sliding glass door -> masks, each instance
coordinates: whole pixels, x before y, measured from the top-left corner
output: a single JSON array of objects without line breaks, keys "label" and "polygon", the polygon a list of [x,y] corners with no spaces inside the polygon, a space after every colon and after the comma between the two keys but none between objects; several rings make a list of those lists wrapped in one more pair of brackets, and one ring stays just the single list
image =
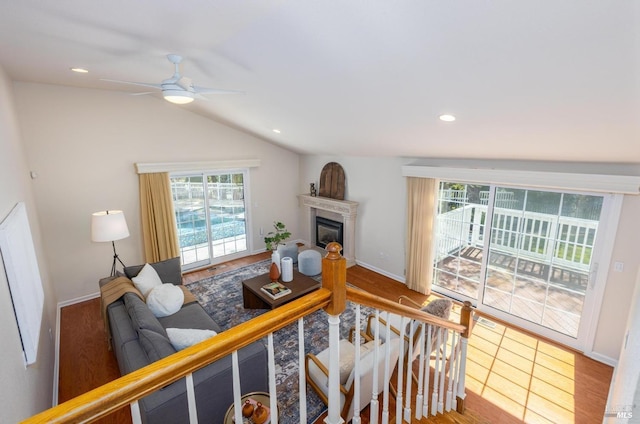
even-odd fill
[{"label": "sliding glass door", "polygon": [[208,265],[241,256],[247,251],[247,228],[245,202],[246,194],[245,187],[246,171],[229,172],[225,171],[183,175],[171,175],[171,181],[173,198],[183,269],[191,269]]},{"label": "sliding glass door", "polygon": [[586,299],[592,294],[598,253],[598,234],[605,209],[606,196],[596,194],[557,192],[528,189],[441,182],[437,226],[438,231],[434,281],[434,289],[461,300],[470,300],[481,310],[572,346],[577,346],[581,333],[581,319],[585,313],[585,307],[592,308],[595,302]]}]

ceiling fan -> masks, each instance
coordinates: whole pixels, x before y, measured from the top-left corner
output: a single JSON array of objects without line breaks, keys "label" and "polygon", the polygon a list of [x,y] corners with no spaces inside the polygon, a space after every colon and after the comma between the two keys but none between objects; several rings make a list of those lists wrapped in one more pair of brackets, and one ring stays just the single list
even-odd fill
[{"label": "ceiling fan", "polygon": [[[164,98],[170,102],[178,104],[186,104],[192,102],[195,98],[207,100],[202,94],[242,94],[243,91],[218,89],[194,86],[190,78],[182,76],[179,71],[179,66],[183,59],[180,55],[174,54],[170,54],[166,56],[170,62],[174,64],[175,68],[174,73],[170,78],[163,80],[160,84],[124,81],[108,79],[101,79],[104,81],[114,82],[153,88],[160,89]],[[150,94],[154,92],[144,92],[142,93],[133,93],[136,95]]]}]

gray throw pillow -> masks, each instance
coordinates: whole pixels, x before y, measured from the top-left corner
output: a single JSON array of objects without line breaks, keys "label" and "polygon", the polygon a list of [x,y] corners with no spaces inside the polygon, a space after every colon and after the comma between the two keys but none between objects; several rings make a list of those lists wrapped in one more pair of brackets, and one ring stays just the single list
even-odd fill
[{"label": "gray throw pillow", "polygon": [[166,331],[148,307],[145,302],[140,299],[135,293],[125,293],[123,297],[126,309],[132,322],[132,324],[135,330],[146,329],[167,337]]},{"label": "gray throw pillow", "polygon": [[[170,283],[176,285],[182,285],[182,274],[181,270],[180,257],[174,258],[149,264],[156,270],[162,283]],[[144,266],[144,264],[140,265],[128,266],[124,267],[124,272],[127,277],[131,279],[138,275],[138,274]]]},{"label": "gray throw pillow", "polygon": [[435,299],[421,309],[423,311],[441,318],[445,319],[449,319],[453,303],[450,299]]}]

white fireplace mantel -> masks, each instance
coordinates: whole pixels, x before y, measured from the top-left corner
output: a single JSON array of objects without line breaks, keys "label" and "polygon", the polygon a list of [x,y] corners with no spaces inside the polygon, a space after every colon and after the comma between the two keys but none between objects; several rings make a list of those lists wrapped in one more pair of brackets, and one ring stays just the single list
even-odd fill
[{"label": "white fireplace mantel", "polygon": [[356,264],[355,257],[355,227],[357,212],[358,202],[321,197],[316,197],[304,194],[298,195],[301,205],[304,209],[305,219],[308,224],[309,231],[308,238],[312,246],[315,246],[315,223],[317,210],[329,211],[342,216],[343,228],[343,255],[347,261],[347,268]]}]

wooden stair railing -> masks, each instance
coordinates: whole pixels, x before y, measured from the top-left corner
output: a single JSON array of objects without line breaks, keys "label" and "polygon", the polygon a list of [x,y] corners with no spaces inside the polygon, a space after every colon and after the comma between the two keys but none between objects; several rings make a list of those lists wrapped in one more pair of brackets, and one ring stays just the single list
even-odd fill
[{"label": "wooden stair railing", "polygon": [[92,422],[157,390],[192,373],[201,368],[238,350],[247,345],[268,335],[329,304],[331,296],[331,292],[323,288],[221,333],[197,345],[187,348],[138,370],[123,376],[102,386],[24,420],[23,423],[53,423]]},{"label": "wooden stair railing", "polygon": [[[464,389],[464,359],[466,355],[466,341],[471,332],[472,312],[470,306],[466,304],[462,311],[460,324],[438,318],[415,309],[370,294],[362,290],[346,287],[346,261],[340,254],[341,246],[331,242],[327,247],[328,254],[323,259],[322,288],[318,290],[221,333],[194,346],[187,348],[61,404],[26,419],[22,423],[61,423],[92,422],[128,405],[137,406],[137,400],[165,386],[185,377],[189,380],[193,372],[233,353],[245,346],[263,338],[297,321],[301,327],[300,319],[322,308],[329,314],[329,343],[339,343],[336,319],[344,309],[347,300],[376,309],[393,313],[461,335],[463,359],[461,368],[462,390],[458,392],[458,411],[463,411]],[[329,422],[339,422],[338,404],[339,388],[329,398]],[[330,387],[333,379],[338,384],[339,367],[337,359],[330,365]],[[399,370],[399,385],[403,384]]]}]

